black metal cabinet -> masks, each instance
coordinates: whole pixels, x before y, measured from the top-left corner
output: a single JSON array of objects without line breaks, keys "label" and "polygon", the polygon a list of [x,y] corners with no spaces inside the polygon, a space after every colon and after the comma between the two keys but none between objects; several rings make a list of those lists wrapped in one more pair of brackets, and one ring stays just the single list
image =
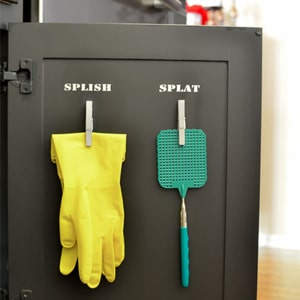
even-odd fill
[{"label": "black metal cabinet", "polygon": [[[202,27],[145,25],[14,24],[9,27],[9,70],[20,70],[20,60],[32,60],[32,67],[25,78],[26,84],[32,85],[32,91],[22,92],[13,81],[8,84],[8,218],[9,294],[12,299],[22,290],[32,291],[32,299],[151,299],[256,300],[259,194],[261,83],[261,54],[262,34],[259,28]],[[50,162],[50,137],[52,133],[84,132],[85,103],[89,98],[94,104],[94,131],[128,133],[126,158],[122,172],[122,186],[125,209],[125,230],[126,259],[117,270],[115,283],[107,283],[104,278],[97,289],[92,290],[81,284],[76,271],[70,276],[62,276],[58,270],[60,251],[58,221],[61,192],[55,165]],[[202,128],[207,136],[208,180],[204,188],[188,191],[187,204],[190,239],[190,286],[186,289],[180,286],[179,247],[179,215],[180,201],[177,191],[162,189],[157,182],[156,161],[156,136],[161,129],[177,128],[177,99],[186,99],[187,128]]]}]

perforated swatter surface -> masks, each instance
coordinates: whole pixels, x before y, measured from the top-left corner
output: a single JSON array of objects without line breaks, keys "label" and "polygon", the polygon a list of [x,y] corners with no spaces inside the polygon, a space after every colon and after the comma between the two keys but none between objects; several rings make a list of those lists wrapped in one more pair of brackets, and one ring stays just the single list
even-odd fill
[{"label": "perforated swatter surface", "polygon": [[178,129],[171,129],[169,130],[161,130],[157,137],[157,154],[158,176],[158,181],[163,188],[177,188],[182,182],[189,187],[198,188],[204,186],[207,180],[207,165],[206,142],[206,134],[200,129],[185,129],[185,145],[181,146],[178,142]]}]

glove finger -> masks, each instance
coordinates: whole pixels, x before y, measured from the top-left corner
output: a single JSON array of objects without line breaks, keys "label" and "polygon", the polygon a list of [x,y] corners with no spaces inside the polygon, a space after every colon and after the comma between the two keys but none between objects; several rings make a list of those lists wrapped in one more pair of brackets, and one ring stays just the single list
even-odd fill
[{"label": "glove finger", "polygon": [[113,282],[115,280],[116,274],[116,270],[115,255],[114,250],[113,235],[109,236],[104,239],[103,248],[103,269],[102,273],[104,274],[106,278],[109,282]]},{"label": "glove finger", "polygon": [[60,237],[61,245],[65,248],[72,248],[75,246],[76,242],[76,237],[74,228],[72,222],[67,220],[64,218],[60,218]]},{"label": "glove finger", "polygon": [[77,241],[78,257],[78,262],[79,274],[80,278],[83,283],[87,283],[91,276],[93,260],[93,235],[92,237],[93,232],[91,216],[92,214],[89,204],[88,192],[83,189],[79,191],[80,203],[78,207],[78,212],[80,212],[77,217],[75,226],[76,226]]},{"label": "glove finger", "polygon": [[75,245],[76,241],[76,237],[75,230],[72,218],[70,211],[71,211],[70,203],[68,201],[72,196],[70,192],[66,190],[64,190],[61,202],[60,214],[59,218],[60,240],[63,247],[67,248],[71,248]]},{"label": "glove finger", "polygon": [[62,249],[60,263],[60,271],[63,275],[67,275],[71,273],[74,269],[77,261],[77,245],[75,245],[75,246],[71,248],[67,248],[63,247]]},{"label": "glove finger", "polygon": [[87,283],[87,285],[91,288],[95,288],[100,284],[102,271],[102,240],[99,236],[99,238],[95,239],[94,244],[93,255],[93,259],[91,275]]},{"label": "glove finger", "polygon": [[124,239],[123,228],[119,228],[114,231],[113,240],[114,257],[115,261],[115,266],[117,267],[121,264],[125,257],[125,243]]},{"label": "glove finger", "polygon": [[119,266],[122,262],[124,259],[125,255],[125,251],[124,230],[124,215],[123,200],[121,191],[120,187],[114,192],[115,198],[116,200],[119,205],[118,206],[118,217],[115,219],[113,231],[113,245],[115,260],[115,266]]}]

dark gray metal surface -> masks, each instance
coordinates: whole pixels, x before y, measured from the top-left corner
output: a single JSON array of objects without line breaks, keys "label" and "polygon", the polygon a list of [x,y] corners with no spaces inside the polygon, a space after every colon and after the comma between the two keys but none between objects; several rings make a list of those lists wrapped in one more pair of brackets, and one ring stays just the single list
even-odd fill
[{"label": "dark gray metal surface", "polygon": [[5,4],[0,2],[0,29],[7,29],[9,23],[13,23],[22,22],[23,20],[23,0],[18,0],[17,3],[13,4]]},{"label": "dark gray metal surface", "polygon": [[[8,252],[8,244],[7,211],[7,92],[4,88],[0,89],[0,155],[0,289],[7,289],[8,281],[7,266]],[[6,30],[0,29],[0,62],[7,62],[8,56],[8,33]],[[2,297],[2,290],[1,295]]]},{"label": "dark gray metal surface", "polygon": [[[11,296],[18,294],[21,289],[33,290],[32,299],[144,299],[168,299],[255,300],[256,294],[259,194],[261,77],[261,28],[231,28],[143,25],[105,25],[17,24],[10,27],[10,48],[9,69],[17,69],[20,58],[31,58],[33,62],[33,91],[31,95],[21,95],[15,87],[9,85],[8,140],[9,244],[9,291]],[[91,290],[80,283],[76,272],[69,276],[60,275],[58,269],[60,251],[58,225],[58,217],[61,191],[55,167],[50,161],[50,133],[75,132],[84,131],[85,102],[88,98],[94,101],[94,130],[101,132],[120,132],[128,134],[126,161],[123,167],[122,182],[125,210],[126,259],[117,270],[117,281],[111,285],[104,280],[96,290]],[[180,200],[177,192],[161,189],[157,181],[156,166],[156,136],[161,129],[177,128],[177,99],[186,99],[187,127],[204,129],[207,136],[208,181],[204,188],[189,191],[187,197],[190,237],[190,287],[184,290],[180,285],[179,250],[179,218]],[[112,92],[65,92],[63,84],[68,82],[89,83],[112,83]],[[200,93],[159,93],[159,84],[201,84]]]},{"label": "dark gray metal surface", "polygon": [[142,6],[140,2],[139,5],[126,1],[119,2],[110,0],[88,0],[84,1],[76,0],[43,0],[43,22],[48,23],[55,23],[59,22],[64,23],[168,23],[168,11],[155,9]]}]

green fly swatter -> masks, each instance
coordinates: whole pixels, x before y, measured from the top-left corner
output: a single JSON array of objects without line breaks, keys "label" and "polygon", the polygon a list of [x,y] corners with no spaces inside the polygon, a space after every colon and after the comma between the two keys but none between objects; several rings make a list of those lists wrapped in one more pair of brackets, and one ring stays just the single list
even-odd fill
[{"label": "green fly swatter", "polygon": [[182,200],[181,209],[181,226],[180,230],[181,244],[181,271],[182,285],[186,288],[189,284],[189,254],[188,239],[187,222],[185,204],[185,198],[189,188],[199,188],[204,186],[207,180],[207,165],[206,142],[206,135],[202,129],[185,129],[185,145],[179,145],[179,130],[175,129],[161,130],[157,137],[157,155],[158,181],[161,187],[168,189],[178,189],[180,195]]}]

